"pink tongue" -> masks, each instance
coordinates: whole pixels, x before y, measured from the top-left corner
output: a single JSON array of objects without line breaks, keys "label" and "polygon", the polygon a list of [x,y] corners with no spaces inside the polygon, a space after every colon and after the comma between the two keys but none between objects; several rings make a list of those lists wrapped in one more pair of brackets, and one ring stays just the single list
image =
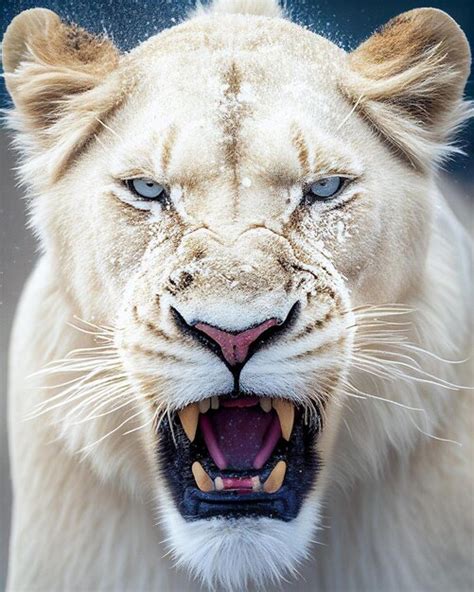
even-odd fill
[{"label": "pink tongue", "polygon": [[216,411],[200,416],[200,426],[208,449],[217,466],[222,469],[229,468],[242,469],[261,468],[271,454],[281,435],[279,420],[273,411],[265,413],[258,404],[250,407],[221,407]]}]

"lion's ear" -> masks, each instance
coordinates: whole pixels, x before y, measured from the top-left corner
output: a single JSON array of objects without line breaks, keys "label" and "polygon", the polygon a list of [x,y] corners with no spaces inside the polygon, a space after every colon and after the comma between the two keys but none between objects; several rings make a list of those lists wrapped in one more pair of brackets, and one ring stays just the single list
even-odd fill
[{"label": "lion's ear", "polygon": [[55,13],[50,10],[38,8],[24,11],[14,18],[5,33],[2,45],[2,56],[7,88],[11,95],[16,107],[40,129],[51,124],[60,112],[65,99],[92,89],[99,83],[104,76],[116,68],[119,54],[114,45],[105,37],[96,37],[76,26],[63,23]]},{"label": "lion's ear", "polygon": [[449,143],[455,130],[473,113],[470,104],[462,100],[465,84],[469,74],[471,58],[469,46],[465,35],[455,21],[442,11],[430,8],[421,8],[404,13],[390,21],[350,54],[349,58],[353,77],[348,85],[349,93],[361,112],[397,151],[408,157],[415,167],[425,169],[454,149]]},{"label": "lion's ear", "polygon": [[114,76],[119,60],[119,52],[109,39],[92,35],[80,27],[62,22],[58,15],[49,10],[38,8],[24,11],[14,18],[5,33],[2,45],[2,56],[6,85],[16,107],[9,117],[11,127],[18,132],[18,144],[24,147],[25,156],[41,155],[54,177],[98,129],[98,120],[111,110],[118,102],[117,95],[120,91],[118,82]]}]

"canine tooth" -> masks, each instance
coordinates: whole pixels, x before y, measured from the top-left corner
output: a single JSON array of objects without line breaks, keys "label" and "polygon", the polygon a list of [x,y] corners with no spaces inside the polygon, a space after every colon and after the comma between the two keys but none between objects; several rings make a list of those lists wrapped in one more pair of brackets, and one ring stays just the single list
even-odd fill
[{"label": "canine tooth", "polygon": [[199,406],[197,403],[193,403],[178,412],[179,417],[183,428],[189,440],[193,442],[195,438],[198,424],[199,414]]},{"label": "canine tooth", "polygon": [[275,410],[278,415],[280,421],[282,436],[285,440],[289,441],[292,433],[294,422],[294,406],[291,402],[280,399],[274,399],[272,402]]},{"label": "canine tooth", "polygon": [[222,478],[220,477],[216,477],[214,481],[215,490],[220,491],[224,490],[224,483]]},{"label": "canine tooth", "polygon": [[211,399],[211,409],[215,410],[219,409],[219,400],[218,396],[213,396]]},{"label": "canine tooth", "polygon": [[283,483],[285,477],[287,466],[284,461],[279,461],[276,465],[267,479],[263,485],[263,488],[266,493],[274,493],[278,491],[281,487]]},{"label": "canine tooth", "polygon": [[214,488],[214,484],[212,480],[198,461],[195,461],[192,466],[192,472],[195,479],[197,485],[200,490],[204,492],[211,492]]},{"label": "canine tooth", "polygon": [[262,397],[264,398],[260,398],[259,401],[261,407],[263,411],[267,412],[267,413],[271,411],[272,407],[272,403],[270,398],[266,397]]},{"label": "canine tooth", "polygon": [[205,414],[209,410],[211,402],[209,398],[207,398],[205,399],[200,401],[199,404],[199,409],[200,413]]}]

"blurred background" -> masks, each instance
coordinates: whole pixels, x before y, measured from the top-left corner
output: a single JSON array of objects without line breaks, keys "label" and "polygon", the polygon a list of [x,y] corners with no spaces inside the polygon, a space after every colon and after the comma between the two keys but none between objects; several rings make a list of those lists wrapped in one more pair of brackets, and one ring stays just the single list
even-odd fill
[{"label": "blurred background", "polygon": [[[6,396],[8,339],[15,308],[24,283],[36,259],[36,244],[26,227],[25,204],[21,191],[15,184],[15,155],[9,145],[8,133],[0,128],[0,325],[1,329],[0,354],[0,590],[5,588],[11,501],[11,489],[8,465],[6,426]],[[94,32],[107,33],[123,51],[129,50],[141,41],[165,28],[177,24],[196,3],[186,0],[96,0],[92,2],[77,0],[0,0],[0,31],[2,35],[11,19],[22,10],[38,6],[50,8],[67,20],[75,22]],[[472,45],[474,38],[474,8],[471,0],[450,0],[418,2],[395,0],[338,0],[306,1],[288,0],[287,8],[294,20],[349,50],[355,47],[380,25],[401,12],[422,6],[432,6],[446,11],[461,25]],[[472,198],[474,194],[474,160],[471,155],[474,147],[474,121],[461,133],[460,142],[468,156],[458,157],[447,165],[444,183],[448,183],[451,203],[465,224],[472,225]],[[0,85],[0,102],[3,109],[11,105],[2,81]],[[472,98],[474,94],[472,77],[467,86],[467,94]]]}]

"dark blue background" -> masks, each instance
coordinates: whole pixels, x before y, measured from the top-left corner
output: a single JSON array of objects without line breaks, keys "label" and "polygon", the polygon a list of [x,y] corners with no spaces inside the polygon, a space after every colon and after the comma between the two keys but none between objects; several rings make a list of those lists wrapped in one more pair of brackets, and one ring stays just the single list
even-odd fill
[{"label": "dark blue background", "polygon": [[[8,0],[2,3],[0,28],[3,32],[11,19],[24,9],[39,6],[51,8],[67,20],[73,21],[95,32],[106,32],[122,50],[128,50],[151,35],[181,20],[194,4],[194,0],[98,0],[91,2],[72,0]],[[336,0],[304,1],[288,0],[288,6],[294,19],[348,49],[354,48],[376,28],[397,14],[416,7],[427,5],[445,10],[461,25],[471,43],[474,38],[474,3],[470,0],[445,0],[441,1],[427,0],[427,4],[403,0]],[[458,157],[446,167],[466,180],[474,176],[474,158]],[[461,145],[470,155],[474,146],[474,123],[470,123],[461,136]],[[467,86],[467,93],[471,98],[474,93],[472,78]],[[5,101],[4,91],[1,98]]]}]

